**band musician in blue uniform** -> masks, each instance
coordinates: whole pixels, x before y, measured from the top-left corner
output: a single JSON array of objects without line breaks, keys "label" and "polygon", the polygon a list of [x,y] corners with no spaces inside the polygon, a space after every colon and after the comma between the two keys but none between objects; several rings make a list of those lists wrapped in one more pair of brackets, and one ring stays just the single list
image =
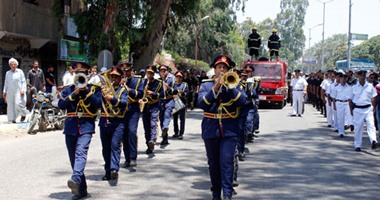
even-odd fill
[{"label": "band musician in blue uniform", "polygon": [[121,143],[123,138],[125,125],[124,122],[124,116],[127,109],[128,101],[128,91],[121,83],[123,71],[118,67],[113,67],[113,68],[104,72],[100,75],[101,79],[102,86],[101,86],[103,98],[102,99],[101,116],[99,121],[101,144],[102,142],[102,152],[105,163],[104,167],[105,171],[105,175],[103,176],[102,180],[111,180],[118,179],[118,173],[120,166]]},{"label": "band musician in blue uniform", "polygon": [[152,65],[148,65],[146,68],[146,77],[144,85],[144,91],[142,99],[139,100],[140,106],[140,112],[142,109],[142,117],[145,135],[146,143],[148,147],[145,153],[149,154],[153,153],[154,147],[156,141],[157,129],[157,124],[159,112],[159,99],[164,97],[164,93],[163,88],[162,81],[154,78],[156,71],[156,67]]},{"label": "band musician in blue uniform", "polygon": [[140,75],[136,75],[132,76],[133,65],[130,61],[126,63],[123,63],[118,66],[124,71],[124,78],[123,82],[128,91],[128,108],[127,112],[125,116],[125,127],[123,143],[123,148],[125,159],[124,167],[133,167],[137,166],[137,134],[138,124],[140,116],[140,112],[138,100],[143,96],[144,87],[142,79]]},{"label": "band musician in blue uniform", "polygon": [[101,106],[102,97],[101,96],[100,88],[86,83],[86,76],[87,72],[90,67],[88,64],[82,63],[75,63],[71,66],[76,72],[74,84],[64,88],[61,94],[61,98],[58,103],[59,109],[67,109],[67,118],[65,122],[64,130],[66,145],[68,152],[72,169],[72,174],[71,179],[68,180],[68,186],[74,195],[71,199],[81,199],[87,197],[87,186],[84,171],[87,159],[87,154],[90,144],[92,136],[95,132],[95,120],[98,110]]},{"label": "band musician in blue uniform", "polygon": [[[203,80],[198,97],[199,107],[204,110],[204,116],[202,122],[202,138],[204,141],[208,160],[210,179],[211,177],[212,191],[213,199],[221,199],[222,190],[224,199],[231,199],[233,190],[232,185],[233,181],[234,165],[233,160],[237,142],[237,138],[239,134],[239,129],[235,127],[239,122],[240,107],[244,105],[246,101],[246,97],[236,86],[239,81],[238,77],[233,76],[233,72],[226,72],[236,65],[227,55],[221,55],[216,57],[210,66],[214,68],[215,74],[214,79]],[[235,79],[233,84],[228,83],[230,79]],[[235,89],[233,86],[229,85],[235,85]],[[228,75],[223,75],[228,73]]]},{"label": "band musician in blue uniform", "polygon": [[168,74],[168,69],[169,67],[165,65],[160,65],[159,69],[160,79],[163,83],[164,95],[160,102],[160,111],[159,113],[160,125],[162,132],[162,138],[161,145],[165,145],[169,144],[168,141],[168,131],[172,113],[172,111],[174,107],[174,102],[173,95],[177,95],[178,91],[174,89],[174,82],[173,78],[169,77]]},{"label": "band musician in blue uniform", "polygon": [[[173,114],[173,119],[174,133],[173,138],[177,138],[182,141],[185,129],[185,124],[186,108],[184,108],[180,110]],[[186,101],[189,90],[188,84],[185,82],[183,82],[183,76],[184,76],[182,71],[177,71],[175,74],[176,80],[174,86],[174,90],[178,91],[176,97],[180,98],[180,99],[186,106]],[[180,126],[178,126],[178,117],[180,121]]]}]

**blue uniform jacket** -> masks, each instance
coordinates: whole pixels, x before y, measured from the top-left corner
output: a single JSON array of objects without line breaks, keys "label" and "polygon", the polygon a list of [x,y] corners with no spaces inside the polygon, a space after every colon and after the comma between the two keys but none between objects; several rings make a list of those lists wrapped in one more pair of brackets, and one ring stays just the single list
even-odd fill
[{"label": "blue uniform jacket", "polygon": [[182,82],[181,84],[174,83],[174,89],[177,93],[177,95],[179,90],[183,91],[182,93],[178,95],[184,104],[186,103],[187,96],[189,92],[189,88],[187,83],[186,82]]},{"label": "blue uniform jacket", "polygon": [[146,89],[147,90],[153,91],[153,94],[150,96],[146,96],[148,100],[148,102],[145,106],[149,108],[150,111],[157,110],[159,109],[159,100],[160,98],[164,98],[164,92],[163,88],[162,81],[157,79],[153,79],[149,84],[147,79],[144,79],[144,93]]},{"label": "blue uniform jacket", "polygon": [[95,120],[98,110],[101,106],[102,100],[100,88],[93,85],[87,84],[88,90],[84,91],[77,95],[74,94],[75,89],[75,85],[68,86],[62,91],[61,95],[63,99],[60,99],[58,103],[59,108],[62,109],[67,110],[67,117],[65,121],[64,134],[68,135],[77,136],[83,134],[93,134],[95,131]]},{"label": "blue uniform jacket", "polygon": [[235,137],[238,135],[239,129],[237,128],[238,124],[238,119],[240,112],[240,107],[246,103],[246,98],[239,86],[233,89],[226,89],[224,86],[218,96],[211,90],[214,85],[214,81],[210,79],[202,81],[204,82],[201,85],[200,90],[198,96],[198,106],[204,110],[204,117],[202,121],[202,139],[208,139],[224,137]]},{"label": "blue uniform jacket", "polygon": [[[124,116],[127,110],[128,102],[128,94],[127,90],[124,85],[118,87],[114,87],[116,96],[114,96],[110,103],[111,104],[114,111],[119,111],[118,114],[114,115],[112,111],[108,108],[107,107],[106,100],[102,96],[103,105],[101,108],[101,117],[99,122],[99,126],[102,127],[106,127],[110,125],[112,125],[112,123],[122,123],[124,120]],[[108,117],[105,112],[105,108],[106,108],[109,115]]]},{"label": "blue uniform jacket", "polygon": [[130,88],[130,90],[128,94],[128,112],[133,112],[138,111],[139,113],[139,105],[138,100],[142,98],[143,97],[144,87],[144,83],[143,79],[139,76],[132,76],[134,77],[127,78],[125,85]]},{"label": "blue uniform jacket", "polygon": [[167,83],[168,85],[168,87],[164,94],[165,96],[161,99],[162,105],[160,106],[166,107],[171,106],[169,107],[174,107],[174,103],[173,96],[174,95],[178,94],[178,90],[175,90],[174,87],[174,82],[173,78],[169,77],[167,77],[165,81],[164,81],[161,79],[159,79],[163,82]]}]

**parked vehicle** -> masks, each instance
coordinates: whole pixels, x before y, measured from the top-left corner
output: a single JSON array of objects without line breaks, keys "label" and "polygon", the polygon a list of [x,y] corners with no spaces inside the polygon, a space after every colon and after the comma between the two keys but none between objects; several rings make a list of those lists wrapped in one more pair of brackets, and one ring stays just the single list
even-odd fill
[{"label": "parked vehicle", "polygon": [[36,134],[37,131],[34,130],[35,126],[38,125],[38,131],[46,131],[48,128],[62,130],[64,126],[64,123],[66,116],[63,110],[62,110],[57,107],[53,106],[52,102],[53,100],[53,94],[40,92],[33,96],[33,107],[31,111],[31,115],[28,122],[29,122],[27,129],[28,134]]},{"label": "parked vehicle", "polygon": [[351,59],[350,64],[350,66],[348,66],[348,64],[347,60],[340,60],[336,61],[335,66],[337,70],[341,70],[345,71],[349,69],[355,71],[364,70],[369,71],[367,70],[377,71],[377,68],[373,61],[364,59]]},{"label": "parked vehicle", "polygon": [[286,104],[288,96],[287,71],[287,63],[278,61],[273,62],[261,57],[258,61],[248,62],[244,65],[253,65],[254,69],[255,69],[254,73],[254,77],[260,78],[261,82],[261,91],[259,91],[259,95],[260,105],[264,104],[268,104],[272,107],[282,109]]}]

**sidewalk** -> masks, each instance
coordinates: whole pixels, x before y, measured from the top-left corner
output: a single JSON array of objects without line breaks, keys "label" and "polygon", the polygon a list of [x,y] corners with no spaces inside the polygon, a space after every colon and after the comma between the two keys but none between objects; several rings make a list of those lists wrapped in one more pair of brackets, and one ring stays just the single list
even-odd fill
[{"label": "sidewalk", "polygon": [[26,131],[27,125],[28,127],[28,122],[30,115],[29,113],[26,117],[26,119],[24,122],[20,122],[20,118],[19,116],[16,120],[17,123],[9,123],[8,120],[7,115],[0,115],[0,134],[1,136],[6,135],[14,135],[16,131],[18,133],[23,133],[27,134]]}]

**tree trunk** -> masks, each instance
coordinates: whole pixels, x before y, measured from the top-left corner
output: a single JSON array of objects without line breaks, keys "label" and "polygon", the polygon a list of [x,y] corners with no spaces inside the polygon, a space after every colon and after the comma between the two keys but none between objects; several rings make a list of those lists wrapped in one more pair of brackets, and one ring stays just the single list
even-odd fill
[{"label": "tree trunk", "polygon": [[171,0],[155,0],[151,8],[149,17],[148,17],[147,26],[140,41],[134,42],[136,43],[131,44],[131,51],[133,54],[134,63],[136,70],[142,69],[149,64],[153,64],[154,59],[156,55],[161,47],[161,43],[165,32],[166,31],[169,18],[169,13],[171,2]]},{"label": "tree trunk", "polygon": [[116,15],[118,11],[118,0],[111,0],[107,5],[106,7],[105,18],[103,25],[103,29],[105,34],[107,34],[109,39],[108,41],[108,45],[107,49],[109,49],[114,55],[115,39],[115,31],[114,31]]}]

